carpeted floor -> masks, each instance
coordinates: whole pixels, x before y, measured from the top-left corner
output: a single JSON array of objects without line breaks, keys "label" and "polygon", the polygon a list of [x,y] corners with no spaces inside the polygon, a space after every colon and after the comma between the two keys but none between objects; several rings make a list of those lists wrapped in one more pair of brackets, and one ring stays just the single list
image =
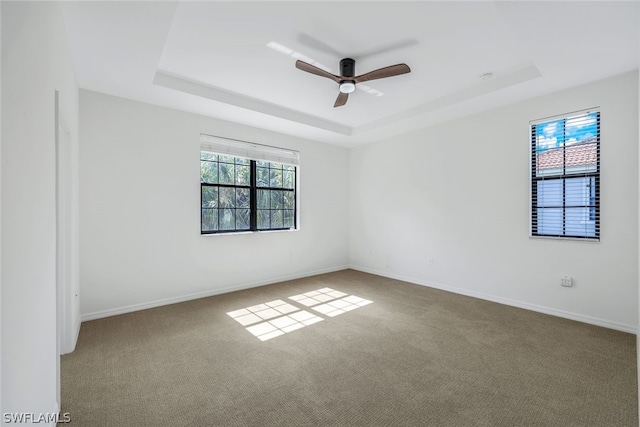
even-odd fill
[{"label": "carpeted floor", "polygon": [[[534,426],[638,426],[636,344],[633,335],[350,270],[337,272],[83,323],[75,352],[62,357],[62,412],[70,412],[72,426]],[[306,296],[288,297],[319,290],[323,292]],[[268,318],[270,325],[255,319]]]}]

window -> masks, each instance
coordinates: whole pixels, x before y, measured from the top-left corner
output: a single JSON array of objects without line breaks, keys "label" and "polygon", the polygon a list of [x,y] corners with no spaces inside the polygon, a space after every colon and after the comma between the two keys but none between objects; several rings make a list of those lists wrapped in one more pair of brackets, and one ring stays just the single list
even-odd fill
[{"label": "window", "polygon": [[211,234],[225,232],[259,231],[270,230],[285,230],[297,228],[297,152],[249,143],[205,135],[201,135],[201,234]]},{"label": "window", "polygon": [[559,117],[531,122],[531,235],[599,240],[600,234],[600,113],[594,109]]}]

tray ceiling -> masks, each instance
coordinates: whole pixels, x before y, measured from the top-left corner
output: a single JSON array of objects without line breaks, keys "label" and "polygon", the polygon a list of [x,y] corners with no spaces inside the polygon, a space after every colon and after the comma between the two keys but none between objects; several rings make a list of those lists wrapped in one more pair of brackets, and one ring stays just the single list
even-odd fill
[{"label": "tray ceiling", "polygon": [[[348,147],[411,131],[420,127],[636,69],[638,65],[638,28],[640,4],[631,2],[296,2],[76,2],[63,5],[79,87]],[[339,74],[338,63],[344,56],[356,59],[356,74],[399,63],[409,64],[412,73],[360,84],[344,107],[332,108],[339,89],[336,82],[295,69],[297,58]]]}]

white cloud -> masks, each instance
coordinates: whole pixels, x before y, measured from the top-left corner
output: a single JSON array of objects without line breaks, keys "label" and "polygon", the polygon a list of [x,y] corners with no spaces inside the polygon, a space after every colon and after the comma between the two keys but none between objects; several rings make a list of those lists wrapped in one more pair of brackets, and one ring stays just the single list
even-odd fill
[{"label": "white cloud", "polygon": [[574,127],[581,128],[593,125],[596,121],[596,119],[592,117],[586,116],[577,116],[579,117],[575,117],[567,119],[566,123],[566,127]]},{"label": "white cloud", "polygon": [[543,127],[543,133],[546,135],[552,135],[556,132],[557,128],[557,123],[555,122],[553,122]]},{"label": "white cloud", "polygon": [[543,148],[552,148],[557,146],[557,139],[556,137],[546,138],[542,135],[539,135],[537,139],[537,146]]}]

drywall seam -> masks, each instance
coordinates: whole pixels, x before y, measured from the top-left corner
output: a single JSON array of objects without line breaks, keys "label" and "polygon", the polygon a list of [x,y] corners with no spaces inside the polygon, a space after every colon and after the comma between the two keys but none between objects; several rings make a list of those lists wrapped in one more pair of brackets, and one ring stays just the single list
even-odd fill
[{"label": "drywall seam", "polygon": [[228,287],[163,299],[111,309],[94,312],[81,315],[81,321],[83,322],[148,309],[208,297],[232,292],[247,289],[273,284],[285,281],[303,278],[328,273],[344,270],[350,268],[346,265],[342,265],[303,273],[279,277]]},{"label": "drywall seam", "polygon": [[355,270],[390,278],[445,291],[511,306],[577,321],[620,331],[637,334],[638,330],[637,326],[566,311],[501,297],[447,285],[432,282],[405,276],[354,265],[350,265],[349,268]]}]

